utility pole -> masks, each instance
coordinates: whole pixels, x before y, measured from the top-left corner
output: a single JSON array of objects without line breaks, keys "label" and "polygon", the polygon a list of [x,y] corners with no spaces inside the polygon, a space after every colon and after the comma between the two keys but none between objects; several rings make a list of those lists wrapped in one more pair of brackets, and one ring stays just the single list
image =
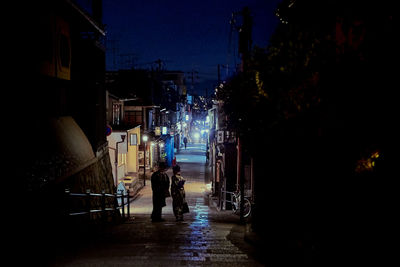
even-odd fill
[{"label": "utility pole", "polygon": [[161,71],[161,66],[163,62],[161,59],[156,60],[154,63],[156,63],[158,65],[157,70],[160,71]]},{"label": "utility pole", "polygon": [[[244,7],[241,13],[243,20],[242,26],[239,29],[239,52],[242,56],[241,69],[242,72],[246,72],[248,67],[250,57],[250,53],[252,45],[252,18],[248,7]],[[244,224],[244,194],[245,185],[244,164],[244,148],[243,139],[240,135],[240,133],[237,133],[237,137],[238,142],[237,146],[238,148],[237,152],[238,156],[238,169],[237,167],[238,175],[238,182],[240,186],[240,222]]]}]

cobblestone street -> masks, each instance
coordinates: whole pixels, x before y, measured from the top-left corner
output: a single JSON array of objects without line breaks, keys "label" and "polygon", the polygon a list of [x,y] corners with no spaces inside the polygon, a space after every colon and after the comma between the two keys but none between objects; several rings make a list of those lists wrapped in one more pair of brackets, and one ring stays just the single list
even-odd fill
[{"label": "cobblestone street", "polygon": [[[167,207],[163,207],[163,217],[166,221],[151,223],[150,216],[152,210],[151,191],[151,185],[149,181],[141,191],[138,196],[131,204],[131,212],[134,217],[123,223],[109,228],[87,244],[83,245],[71,252],[59,255],[52,266],[263,266],[255,259],[254,247],[245,242],[244,238],[245,226],[239,224],[239,217],[228,211],[218,211],[209,201],[208,179],[203,146],[190,146],[177,155],[177,163],[182,167],[182,175],[188,181],[185,185],[186,195],[190,210],[190,214],[185,214],[183,222],[176,222],[172,210],[171,198],[167,198]],[[171,169],[167,173],[171,177]]]}]

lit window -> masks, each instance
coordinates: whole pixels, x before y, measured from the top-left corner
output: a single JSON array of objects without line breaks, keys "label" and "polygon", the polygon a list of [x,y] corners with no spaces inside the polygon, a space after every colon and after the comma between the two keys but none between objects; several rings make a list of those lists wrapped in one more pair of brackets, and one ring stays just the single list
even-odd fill
[{"label": "lit window", "polygon": [[121,104],[117,103],[113,103],[112,118],[112,119],[114,125],[118,125],[120,124],[121,110]]}]

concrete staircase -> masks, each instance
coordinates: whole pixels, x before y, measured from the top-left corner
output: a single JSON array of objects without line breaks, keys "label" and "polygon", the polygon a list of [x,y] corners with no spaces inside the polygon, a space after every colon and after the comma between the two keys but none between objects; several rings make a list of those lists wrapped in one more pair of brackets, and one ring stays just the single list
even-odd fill
[{"label": "concrete staircase", "polygon": [[124,184],[126,189],[129,190],[130,194],[130,197],[135,198],[139,191],[142,189],[143,185],[143,180],[138,178],[143,176],[138,173],[130,173],[123,178],[122,181]]}]

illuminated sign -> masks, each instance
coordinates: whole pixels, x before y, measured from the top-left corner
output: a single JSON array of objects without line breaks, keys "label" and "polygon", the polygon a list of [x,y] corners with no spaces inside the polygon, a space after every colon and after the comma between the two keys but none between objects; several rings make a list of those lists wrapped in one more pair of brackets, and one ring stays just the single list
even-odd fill
[{"label": "illuminated sign", "polygon": [[155,127],[155,134],[156,136],[160,136],[161,135],[161,131],[160,127]]},{"label": "illuminated sign", "polygon": [[224,141],[224,131],[218,131],[217,136],[217,143],[223,143]]}]

